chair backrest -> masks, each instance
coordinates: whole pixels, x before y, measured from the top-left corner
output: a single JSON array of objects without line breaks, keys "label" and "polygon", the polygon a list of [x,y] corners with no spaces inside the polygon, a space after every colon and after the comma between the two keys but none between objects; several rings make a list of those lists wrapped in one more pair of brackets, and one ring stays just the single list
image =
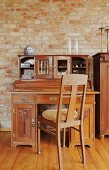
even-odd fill
[{"label": "chair backrest", "polygon": [[61,112],[63,105],[64,103],[65,105],[65,101],[66,99],[68,103],[67,108],[67,114],[65,122],[69,122],[73,120],[74,118],[73,119],[73,114],[71,113],[74,113],[76,109],[76,105],[78,100],[79,102],[79,119],[82,120],[83,120],[83,116],[85,100],[86,89],[88,76],[84,74],[65,74],[67,75],[63,75],[61,81],[60,93],[58,109],[57,119],[57,123],[60,123]]}]

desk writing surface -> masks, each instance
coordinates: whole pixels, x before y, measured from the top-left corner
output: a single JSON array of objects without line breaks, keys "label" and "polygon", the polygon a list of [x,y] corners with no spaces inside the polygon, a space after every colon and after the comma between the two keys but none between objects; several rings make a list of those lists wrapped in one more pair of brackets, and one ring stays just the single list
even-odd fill
[{"label": "desk writing surface", "polygon": [[[42,94],[46,95],[46,94],[50,95],[48,94],[59,94],[59,91],[55,90],[52,90],[48,89],[50,90],[45,90],[31,91],[11,91],[8,93],[15,94],[34,94],[38,95]],[[101,93],[97,91],[86,91],[86,95],[90,95],[99,94]]]}]

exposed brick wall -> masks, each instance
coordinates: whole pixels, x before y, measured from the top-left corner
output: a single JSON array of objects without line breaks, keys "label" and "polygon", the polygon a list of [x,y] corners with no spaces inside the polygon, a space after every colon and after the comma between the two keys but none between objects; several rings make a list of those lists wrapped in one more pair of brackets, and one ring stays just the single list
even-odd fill
[{"label": "exposed brick wall", "polygon": [[[18,79],[18,65],[17,55],[22,54],[26,45],[30,44],[37,49],[37,54],[68,54],[68,47],[67,45],[68,37],[70,37],[72,41],[72,53],[74,53],[74,40],[78,38],[79,44],[79,53],[92,55],[100,51],[100,31],[97,29],[102,26],[109,26],[109,0],[48,0],[1,0],[0,3],[1,8],[0,9],[0,120],[4,124],[1,126],[7,127],[11,118],[10,103],[10,96],[7,91],[10,89],[12,84],[15,79]],[[106,33],[104,33],[103,38],[103,48],[106,52]]]}]

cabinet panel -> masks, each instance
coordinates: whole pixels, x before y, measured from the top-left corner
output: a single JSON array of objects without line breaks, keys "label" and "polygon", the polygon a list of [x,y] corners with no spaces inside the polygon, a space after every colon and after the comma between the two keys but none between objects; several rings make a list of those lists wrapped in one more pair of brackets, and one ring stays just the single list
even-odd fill
[{"label": "cabinet panel", "polygon": [[[84,120],[84,135],[85,145],[87,145],[91,147],[94,147],[95,133],[95,128],[94,121],[95,123],[94,110],[94,105],[92,104],[87,104],[85,105]],[[71,130],[71,146],[80,145],[80,141],[79,134],[76,130],[72,129]],[[78,110],[78,107],[77,108]]]},{"label": "cabinet panel", "polygon": [[35,105],[33,104],[15,104],[13,105],[12,122],[12,144],[13,146],[20,145],[30,145],[35,146],[35,139],[36,133],[35,124],[36,120],[35,111]]},{"label": "cabinet panel", "polygon": [[100,133],[102,134],[106,134],[107,132],[105,131],[109,130],[109,107],[108,109],[109,105],[108,107],[109,103],[108,105],[109,93],[109,88],[108,90],[109,86],[109,61],[107,64],[107,62],[105,63],[100,63]]},{"label": "cabinet panel", "polygon": [[52,56],[47,56],[44,55],[40,56],[36,56],[35,70],[36,74],[35,78],[52,78],[53,74],[52,76],[53,72],[53,67],[52,58],[53,60]]},{"label": "cabinet panel", "polygon": [[95,112],[96,112],[95,116],[95,120],[96,134],[101,137],[104,137],[104,135],[109,135],[109,103],[108,105],[109,97],[109,58],[109,53],[99,53],[93,56],[94,62],[93,61],[94,65],[94,89],[98,91],[100,91],[100,95],[96,95],[95,101],[96,99]]}]

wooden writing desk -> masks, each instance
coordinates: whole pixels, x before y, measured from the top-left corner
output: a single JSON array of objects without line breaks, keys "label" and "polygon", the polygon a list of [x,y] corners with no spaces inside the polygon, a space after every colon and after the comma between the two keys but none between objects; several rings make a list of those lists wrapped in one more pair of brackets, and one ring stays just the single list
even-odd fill
[{"label": "wooden writing desk", "polygon": [[[20,81],[15,82],[13,90],[11,93],[12,103],[12,123],[11,134],[12,132],[11,139],[11,146],[24,145],[30,145],[34,147],[36,147],[36,138],[37,128],[36,126],[38,110],[38,105],[42,104],[46,105],[47,104],[55,104],[58,102],[58,98],[60,82],[59,79],[57,82],[55,79],[55,85],[53,81],[49,80],[39,81],[35,82],[37,81],[30,82],[22,81],[18,80]],[[93,147],[95,142],[94,143],[95,137],[95,96],[96,92],[89,90],[88,90],[86,95],[85,112],[84,128],[85,140],[85,144],[90,146]],[[74,129],[72,129],[71,136],[71,144],[72,146],[77,145],[80,143],[78,134],[76,133]],[[79,100],[77,103],[77,110],[78,108]]]}]

